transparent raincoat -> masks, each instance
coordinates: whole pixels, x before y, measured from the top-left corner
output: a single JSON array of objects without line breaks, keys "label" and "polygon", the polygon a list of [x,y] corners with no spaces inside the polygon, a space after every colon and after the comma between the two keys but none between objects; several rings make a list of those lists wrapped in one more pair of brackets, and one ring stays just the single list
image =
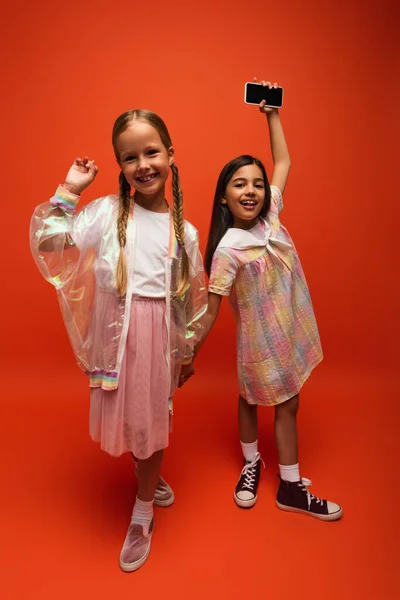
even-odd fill
[{"label": "transparent raincoat", "polygon": [[[118,380],[128,332],[131,301],[134,263],[135,229],[133,203],[128,221],[125,252],[128,272],[128,286],[126,296],[119,297],[116,288],[116,271],[120,248],[117,234],[118,196],[112,195],[95,200],[75,214],[75,209],[78,197],[68,193],[60,185],[53,199],[36,207],[31,221],[30,240],[32,254],[44,278],[55,286],[63,318],[79,367],[89,375],[91,387],[100,387],[111,390],[118,388]],[[168,335],[167,361],[169,366],[171,396],[176,389],[182,364],[191,361],[194,345],[202,337],[202,320],[207,308],[207,297],[202,260],[198,245],[197,230],[189,223],[185,221],[185,244],[190,266],[190,286],[184,295],[177,296],[181,261],[179,245],[174,234],[173,220],[170,213],[170,231],[169,250],[165,265],[166,281],[166,316]],[[113,305],[113,310],[106,310]]]}]

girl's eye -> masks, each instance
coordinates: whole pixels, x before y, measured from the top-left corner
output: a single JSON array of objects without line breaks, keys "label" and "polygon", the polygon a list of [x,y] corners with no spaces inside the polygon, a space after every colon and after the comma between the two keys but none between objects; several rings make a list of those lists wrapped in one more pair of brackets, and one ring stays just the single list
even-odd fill
[{"label": "girl's eye", "polygon": [[129,156],[125,158],[125,161],[130,161],[134,160],[135,157],[133,156]]},{"label": "girl's eye", "polygon": [[242,183],[237,183],[239,184],[235,184],[235,187],[240,188],[238,187],[243,187],[244,184]]},{"label": "girl's eye", "polygon": [[158,152],[158,150],[152,149],[153,150],[149,150],[148,154],[151,155],[157,154]]},{"label": "girl's eye", "polygon": [[259,184],[255,186],[260,189],[264,189],[264,185],[263,184]]}]

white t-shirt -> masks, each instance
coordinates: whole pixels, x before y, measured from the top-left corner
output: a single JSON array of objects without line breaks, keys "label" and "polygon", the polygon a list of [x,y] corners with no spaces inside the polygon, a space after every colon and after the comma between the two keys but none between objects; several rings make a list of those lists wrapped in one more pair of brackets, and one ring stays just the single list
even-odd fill
[{"label": "white t-shirt", "polygon": [[168,257],[169,237],[170,217],[169,213],[158,213],[145,209],[137,204],[134,205],[134,220],[136,223],[136,238],[134,254],[134,263],[133,294],[144,297],[159,298],[165,298],[165,276],[166,258]]}]

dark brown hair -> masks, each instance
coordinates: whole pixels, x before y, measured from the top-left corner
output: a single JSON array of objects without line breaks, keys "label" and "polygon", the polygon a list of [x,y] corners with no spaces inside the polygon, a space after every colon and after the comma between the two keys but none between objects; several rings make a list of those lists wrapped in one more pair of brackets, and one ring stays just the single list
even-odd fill
[{"label": "dark brown hair", "polygon": [[265,191],[265,197],[263,206],[258,216],[265,217],[270,207],[271,197],[270,187],[266,171],[262,162],[258,159],[249,155],[241,155],[225,165],[220,174],[217,183],[207,244],[205,256],[205,268],[208,275],[210,275],[213,256],[218,245],[227,230],[233,226],[233,216],[227,204],[222,204],[221,201],[225,193],[227,186],[237,170],[245,166],[253,164],[257,165],[260,169],[263,176]]}]

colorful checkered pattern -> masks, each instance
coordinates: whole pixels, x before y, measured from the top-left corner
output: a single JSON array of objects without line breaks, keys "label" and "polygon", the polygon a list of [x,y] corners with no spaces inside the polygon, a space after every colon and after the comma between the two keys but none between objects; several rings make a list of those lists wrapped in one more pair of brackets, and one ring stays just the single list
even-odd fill
[{"label": "colorful checkered pattern", "polygon": [[260,220],[254,235],[250,236],[254,241],[253,248],[249,242],[249,232],[245,233],[247,243],[235,244],[234,248],[224,245],[224,238],[214,254],[209,287],[210,292],[228,296],[238,324],[237,352],[239,388],[242,396],[251,404],[274,405],[289,399],[297,394],[313,369],[322,359],[322,351],[311,299],[302,267],[291,237],[279,220],[279,213],[282,208],[282,196],[277,188],[271,187],[272,197],[271,208],[266,220]]}]

